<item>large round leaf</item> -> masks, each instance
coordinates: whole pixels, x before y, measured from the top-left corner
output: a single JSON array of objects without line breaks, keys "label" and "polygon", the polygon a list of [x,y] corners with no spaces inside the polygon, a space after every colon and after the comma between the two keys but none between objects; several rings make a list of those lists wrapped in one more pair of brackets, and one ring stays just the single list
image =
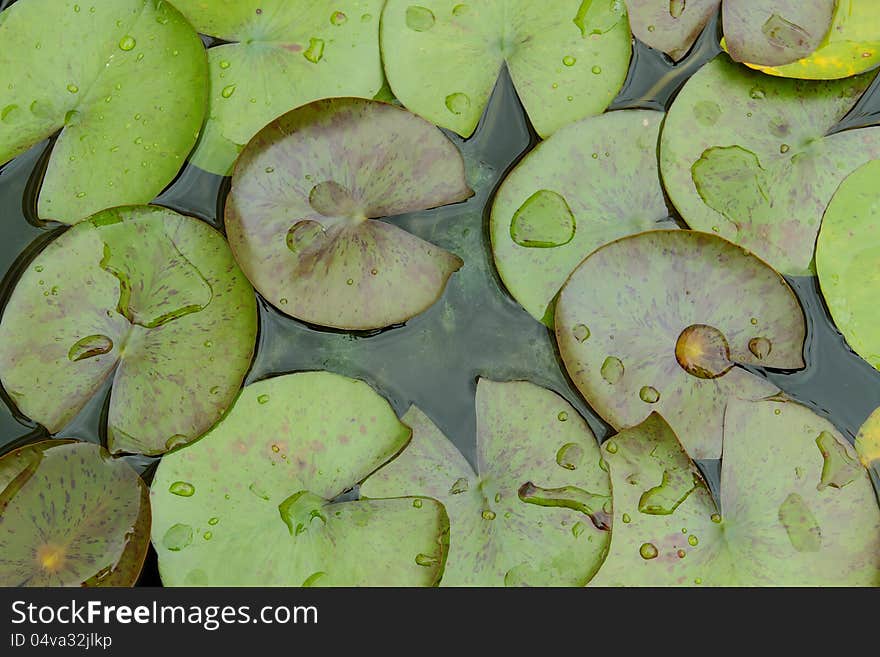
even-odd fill
[{"label": "large round leaf", "polygon": [[573,269],[590,253],[600,246],[625,235],[655,228],[668,214],[658,172],[656,148],[663,113],[640,110],[624,110],[586,119],[561,130],[530,153],[505,180],[496,197],[492,210],[490,225],[493,252],[498,272],[511,294],[537,319],[552,325],[552,301]]},{"label": "large round leaf", "polygon": [[880,129],[870,128],[827,134],[850,109],[871,80],[866,76],[844,81],[814,82],[771,78],[735,64],[722,54],[695,74],[685,85],[668,113],[661,139],[661,170],[667,193],[687,223],[695,229],[715,232],[755,252],[784,274],[801,275],[812,273],[813,252],[822,214],[840,182],[858,166],[880,155]]},{"label": "large round leaf", "polygon": [[880,161],[872,161],[852,173],[839,187],[825,213],[817,244],[816,265],[823,295],[836,325],[852,348],[875,368],[880,369],[880,308],[877,303],[877,297],[880,292]]},{"label": "large round leaf", "polygon": [[388,0],[382,16],[381,45],[386,74],[394,94],[410,109],[436,124],[466,136],[473,134],[502,66],[506,62],[517,91],[537,132],[544,138],[572,121],[601,113],[618,93],[626,77],[631,53],[631,39],[623,0],[597,2],[573,0],[539,4],[530,0],[488,0],[464,3],[454,0]]},{"label": "large round leaf", "polygon": [[38,204],[39,217],[73,224],[106,207],[149,202],[174,178],[194,144],[204,116],[207,93],[207,71],[203,46],[194,30],[169,3],[155,0],[116,0],[79,4],[65,0],[21,0],[0,14],[0,72],[0,165],[60,130],[42,184]]},{"label": "large round leaf", "polygon": [[208,50],[211,91],[209,113],[202,136],[192,157],[193,164],[211,172],[223,175],[230,173],[238,153],[261,128],[280,115],[296,107],[324,98],[347,96],[372,97],[383,87],[383,75],[378,42],[379,21],[383,0],[343,0],[333,3],[315,3],[311,0],[277,0],[269,4],[263,0],[175,0],[174,5],[202,32],[230,42]]},{"label": "large round leaf", "polygon": [[[748,65],[770,75],[808,79],[837,79],[852,76],[876,67],[880,62],[880,15],[877,11],[876,0],[837,0],[831,26],[818,48],[811,54],[795,62],[777,67],[763,66],[753,63]],[[806,9],[815,3],[802,1],[801,6]]]},{"label": "large round leaf", "polygon": [[573,274],[559,296],[556,312],[556,335],[563,362],[576,386],[599,414],[616,428],[635,426],[655,410],[662,414],[682,439],[693,458],[719,458],[724,410],[730,396],[756,400],[778,392],[772,384],[734,365],[738,363],[774,368],[795,369],[804,367],[803,350],[805,335],[804,315],[796,297],[783,278],[750,253],[714,235],[687,231],[652,231],[610,243],[589,256]]},{"label": "large round leaf", "polygon": [[677,62],[686,55],[709,20],[717,13],[721,0],[626,0],[630,24],[633,34],[641,41],[652,47],[668,54]]},{"label": "large round leaf", "polygon": [[498,383],[482,379],[477,385],[477,472],[425,414],[413,406],[403,418],[413,429],[413,440],[400,457],[371,476],[361,487],[362,496],[424,495],[442,501],[449,515],[451,525],[449,555],[441,584],[449,586],[582,586],[594,575],[604,557],[610,535],[610,493],[607,473],[600,469],[599,447],[592,433],[573,407],[553,392],[527,382]]},{"label": "large round leaf", "polygon": [[16,449],[0,460],[0,586],[131,586],[136,582],[144,562],[149,541],[150,511],[147,488],[133,469],[123,461],[114,460],[99,446],[89,443],[51,440]]},{"label": "large round leaf", "polygon": [[724,448],[719,506],[712,498],[702,477],[661,415],[653,414],[639,426],[626,430],[603,445],[603,455],[611,471],[614,512],[614,529],[607,559],[592,583],[596,585],[637,585],[838,586],[880,586],[880,510],[867,472],[859,464],[853,449],[828,422],[801,405],[777,401],[748,402],[736,400],[727,405],[724,428]]},{"label": "large round leaf", "polygon": [[877,408],[861,427],[855,441],[855,448],[863,465],[867,468],[868,467],[880,466],[880,408]]},{"label": "large round leaf", "polygon": [[252,290],[235,263],[223,237],[205,223],[156,207],[143,206],[107,210],[68,230],[46,248],[22,274],[0,320],[0,380],[20,411],[54,433],[64,427],[97,391],[108,376],[113,376],[107,433],[110,450],[157,454],[196,438],[217,421],[236,396],[252,359],[257,329],[256,303]]},{"label": "large round leaf", "polygon": [[289,113],[269,125],[252,140],[237,163],[226,207],[226,226],[232,250],[246,275],[266,299],[285,314],[319,325],[345,329],[375,329],[403,322],[427,309],[440,296],[450,275],[463,264],[457,257],[392,225],[372,218],[400,214],[461,201],[473,195],[466,182],[462,156],[441,131],[403,109],[381,102],[352,99],[318,101]]},{"label": "large round leaf", "polygon": [[399,421],[390,406],[365,383],[322,371],[282,376],[246,386],[230,413],[198,443],[163,458],[152,483],[153,543],[159,555],[160,572],[165,585],[332,586],[412,586],[436,584],[444,570],[449,524],[442,506],[432,499],[410,498],[329,502],[398,454],[411,438],[410,429]]}]

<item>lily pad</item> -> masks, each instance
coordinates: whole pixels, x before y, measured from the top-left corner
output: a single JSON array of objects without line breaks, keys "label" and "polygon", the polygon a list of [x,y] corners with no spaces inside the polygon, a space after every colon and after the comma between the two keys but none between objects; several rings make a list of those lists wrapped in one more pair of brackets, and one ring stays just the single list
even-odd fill
[{"label": "lily pad", "polygon": [[23,0],[0,13],[0,68],[4,73],[0,94],[0,165],[60,130],[41,186],[37,209],[40,218],[73,224],[106,207],[149,202],[174,178],[195,143],[204,115],[207,96],[207,73],[204,49],[195,31],[170,3],[153,0],[116,0],[82,5],[64,0],[49,2]]},{"label": "lily pad", "polygon": [[554,298],[574,268],[590,253],[600,246],[623,236],[655,228],[669,215],[659,177],[656,150],[663,113],[643,110],[623,110],[584,120],[564,128],[530,152],[508,176],[498,191],[491,213],[490,232],[496,267],[507,288],[532,316],[552,327],[552,306]]},{"label": "lily pad", "polygon": [[209,114],[200,140],[190,161],[201,168],[220,175],[229,175],[237,155],[257,132],[276,117],[296,107],[324,98],[347,96],[371,98],[381,90],[384,81],[378,43],[379,21],[383,0],[343,0],[318,6],[311,0],[283,0],[267,4],[264,0],[175,0],[174,4],[200,32],[232,42],[208,49],[211,94]]},{"label": "lily pad", "polygon": [[[880,62],[880,18],[875,0],[839,0],[835,6],[830,29],[813,53],[795,62],[780,66],[763,66],[753,63],[747,65],[771,75],[794,78],[811,79],[838,79],[852,76],[877,67]],[[806,8],[814,3],[798,3]]]},{"label": "lily pad", "polygon": [[699,230],[714,231],[759,255],[782,273],[793,275],[813,274],[813,253],[822,215],[839,184],[853,169],[880,156],[880,131],[874,127],[827,134],[847,114],[871,80],[868,75],[840,81],[817,82],[772,78],[735,64],[723,53],[699,70],[684,86],[668,113],[661,138],[660,167],[667,193],[689,226]]},{"label": "lily pad", "polygon": [[772,384],[735,364],[796,370],[804,367],[805,318],[798,300],[784,279],[755,256],[714,235],[689,231],[652,231],[617,241],[597,250],[577,268],[560,294],[556,309],[556,336],[562,360],[575,385],[599,414],[615,428],[633,427],[655,411],[662,413],[694,459],[720,457],[724,410],[729,398],[760,399],[779,392]]},{"label": "lily pad", "polygon": [[247,386],[228,415],[198,443],[162,458],[153,482],[151,495],[154,517],[152,540],[159,557],[159,567],[164,585],[331,586],[430,586],[440,579],[446,557],[449,522],[443,507],[437,501],[420,497],[330,502],[397,455],[410,440],[411,430],[400,422],[387,402],[364,383],[326,372],[309,372],[277,377]]},{"label": "lily pad", "polygon": [[450,551],[442,581],[444,586],[584,586],[600,566],[610,538],[610,491],[607,473],[600,469],[600,451],[594,435],[573,407],[555,393],[527,382],[496,383],[482,378],[477,385],[477,472],[423,412],[413,406],[402,419],[413,428],[413,440],[401,456],[371,476],[361,487],[362,496],[422,495],[442,501],[450,517]]},{"label": "lily pad", "polygon": [[454,145],[438,129],[403,109],[386,103],[355,99],[336,99],[316,102],[289,113],[267,126],[253,139],[238,161],[226,207],[226,226],[230,245],[245,274],[270,303],[290,316],[321,326],[362,330],[380,328],[405,321],[427,309],[439,298],[450,275],[462,266],[460,258],[376,218],[417,211],[464,200],[473,194],[466,182],[463,159]]},{"label": "lily pad", "polygon": [[880,407],[873,412],[860,429],[855,441],[855,448],[863,465],[867,468],[869,467],[880,466]]},{"label": "lily pad", "polygon": [[877,305],[877,294],[880,289],[880,161],[872,161],[862,166],[844,180],[832,199],[825,213],[817,244],[816,265],[823,296],[836,325],[852,348],[875,368],[880,369],[880,309]]},{"label": "lily pad", "polygon": [[678,61],[686,55],[710,19],[717,13],[721,0],[626,0],[630,24],[633,34],[642,42],[669,55],[673,60]]},{"label": "lily pad", "polygon": [[54,433],[64,427],[100,389],[107,378],[112,377],[107,433],[109,450],[158,454],[197,438],[218,420],[235,398],[251,362],[257,333],[256,303],[253,291],[236,265],[223,237],[207,224],[158,207],[142,206],[106,210],[75,226],[50,243],[21,275],[0,320],[0,380],[21,412]]},{"label": "lily pad", "polygon": [[136,582],[142,568],[149,543],[150,511],[147,487],[133,469],[123,461],[113,459],[97,445],[81,442],[49,440],[20,448],[0,458],[0,548],[4,557],[0,560],[0,586],[131,586]]},{"label": "lily pad", "polygon": [[626,430],[603,445],[603,456],[609,465],[614,495],[614,529],[607,559],[591,584],[657,586],[671,585],[782,586],[876,586],[880,583],[880,510],[868,475],[858,462],[853,449],[828,422],[803,406],[783,401],[744,402],[731,400],[725,415],[720,497],[716,505],[696,465],[691,461],[670,426],[655,412],[639,426]]},{"label": "lily pad", "polygon": [[477,3],[447,0],[391,0],[385,4],[381,28],[381,46],[387,78],[394,93],[406,107],[438,125],[468,137],[474,132],[502,66],[506,63],[519,96],[537,132],[545,138],[568,123],[603,112],[625,82],[632,48],[624,1],[541,3],[524,0],[485,0]]}]

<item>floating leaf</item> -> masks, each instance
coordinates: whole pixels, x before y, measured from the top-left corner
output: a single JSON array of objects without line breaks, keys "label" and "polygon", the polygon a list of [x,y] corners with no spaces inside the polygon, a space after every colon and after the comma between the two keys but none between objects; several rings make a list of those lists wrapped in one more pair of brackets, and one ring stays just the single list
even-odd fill
[{"label": "floating leaf", "polygon": [[686,55],[709,20],[717,13],[721,0],[626,0],[630,25],[633,33],[639,40],[656,49],[663,51],[678,61]]},{"label": "floating leaf", "polygon": [[371,98],[383,87],[383,75],[378,43],[379,19],[383,0],[342,0],[335,4],[314,2],[310,0],[286,0],[270,3],[259,0],[175,0],[175,4],[200,32],[221,38],[229,42],[208,50],[211,91],[209,113],[203,134],[192,157],[194,164],[213,173],[230,174],[235,159],[244,146],[261,128],[280,115],[296,107],[324,98],[347,96]]},{"label": "floating leaf", "polygon": [[[792,78],[815,79],[838,79],[852,76],[876,67],[880,62],[880,18],[875,0],[839,0],[835,6],[831,26],[818,48],[810,55],[798,61],[782,66],[774,67],[746,64],[767,74]],[[810,7],[815,3],[797,3],[803,7]]]},{"label": "floating leaf", "polygon": [[726,45],[731,57],[737,61],[754,63],[766,66],[779,66],[788,64],[809,56],[823,43],[831,25],[836,0],[813,0],[806,2],[799,0],[761,0],[724,0],[722,16]]},{"label": "floating leaf", "polygon": [[[397,455],[410,439],[411,430],[399,422],[389,404],[364,383],[323,371],[281,376],[246,386],[229,414],[198,443],[162,458],[154,479],[151,494],[154,517],[152,539],[159,556],[160,571],[165,585],[328,586],[414,586],[435,584],[441,576],[446,555],[449,523],[442,506],[432,499],[410,498],[329,502]],[[181,496],[179,482],[190,484],[193,493]]]},{"label": "floating leaf", "polygon": [[382,12],[381,45],[386,75],[394,93],[406,107],[434,123],[469,137],[478,123],[502,66],[506,63],[521,100],[537,132],[544,138],[570,122],[603,112],[624,84],[631,54],[631,39],[623,0],[599,2],[536,3],[529,0],[488,0],[462,3],[457,0],[389,0]]},{"label": "floating leaf", "polygon": [[251,362],[257,331],[256,305],[253,291],[236,265],[223,237],[206,223],[157,207],[144,206],[107,210],[70,229],[46,247],[21,276],[0,320],[0,380],[19,410],[54,433],[64,427],[98,391],[107,377],[113,376],[107,431],[110,450],[157,454],[196,438],[215,423],[234,399]]},{"label": "floating leaf", "polygon": [[427,309],[440,296],[450,275],[462,266],[461,259],[392,225],[372,218],[401,214],[461,201],[473,195],[465,180],[463,159],[457,149],[439,130],[403,109],[381,102],[351,99],[338,99],[317,102],[291,112],[269,125],[254,138],[238,162],[226,208],[226,226],[232,250],[249,279],[267,300],[286,314],[319,325],[345,329],[375,329],[403,322]]},{"label": "floating leaf", "polygon": [[869,467],[880,465],[880,409],[876,409],[861,427],[855,441],[855,448],[863,465]]},{"label": "floating leaf", "polygon": [[446,586],[583,586],[601,565],[610,535],[610,491],[607,473],[600,469],[599,447],[590,429],[574,409],[555,393],[527,382],[496,383],[481,378],[477,387],[477,473],[426,415],[413,406],[403,418],[413,429],[413,440],[401,456],[371,476],[361,487],[362,496],[422,495],[442,501],[451,519],[450,550],[442,582]]},{"label": "floating leaf", "polygon": [[877,304],[877,295],[880,290],[880,185],[880,161],[873,161],[864,165],[846,178],[834,195],[825,213],[817,244],[816,265],[823,295],[836,325],[852,348],[875,368],[880,369],[880,309]]},{"label": "floating leaf", "polygon": [[67,1],[43,2],[24,0],[5,10],[0,21],[0,68],[4,73],[0,94],[0,165],[60,130],[42,183],[37,210],[40,218],[73,224],[104,208],[150,201],[175,177],[194,143],[204,116],[207,93],[207,75],[203,45],[194,30],[169,3],[152,0],[110,0],[79,11],[80,5]]},{"label": "floating leaf", "polygon": [[149,542],[150,512],[147,488],[133,469],[123,461],[113,459],[97,445],[81,442],[50,440],[19,448],[0,459],[0,586],[132,586],[142,570]]},{"label": "floating leaf", "polygon": [[[564,364],[576,386],[600,415],[616,428],[635,426],[655,410],[663,415],[683,441],[693,459],[720,457],[724,409],[729,398],[759,399],[779,392],[769,382],[734,365],[738,363],[771,368],[798,369],[804,367],[805,320],[798,300],[783,278],[750,253],[714,235],[687,231],[652,231],[617,241],[597,250],[577,268],[560,294],[556,310],[556,337]],[[588,327],[589,337],[582,339],[582,327]]]},{"label": "floating leaf", "polygon": [[642,110],[624,110],[586,119],[563,129],[533,150],[508,176],[500,188],[492,209],[490,231],[496,267],[507,288],[532,316],[540,321],[546,318],[552,328],[552,302],[560,288],[573,270],[587,255],[600,246],[622,236],[658,227],[657,222],[667,218],[668,213],[659,179],[656,152],[662,113]]},{"label": "floating leaf", "polygon": [[813,251],[823,212],[841,181],[858,166],[880,155],[880,129],[870,128],[827,134],[852,107],[871,80],[866,76],[843,81],[815,82],[771,78],[734,64],[723,54],[702,68],[687,82],[670,109],[661,138],[661,171],[667,192],[686,222],[694,229],[716,232],[754,252],[784,274],[797,275],[812,274]]},{"label": "floating leaf", "polygon": [[[727,407],[724,424],[724,452],[721,475],[720,506],[715,503],[696,465],[691,461],[670,426],[655,412],[637,427],[622,432],[604,445],[603,455],[609,467],[614,495],[614,529],[607,559],[592,583],[596,585],[629,585],[652,586],[700,584],[730,586],[875,586],[880,584],[880,510],[867,472],[858,463],[853,449],[828,422],[804,407],[790,402],[771,401],[749,402],[734,400]],[[644,506],[644,499],[659,488],[668,502],[654,509]]]}]

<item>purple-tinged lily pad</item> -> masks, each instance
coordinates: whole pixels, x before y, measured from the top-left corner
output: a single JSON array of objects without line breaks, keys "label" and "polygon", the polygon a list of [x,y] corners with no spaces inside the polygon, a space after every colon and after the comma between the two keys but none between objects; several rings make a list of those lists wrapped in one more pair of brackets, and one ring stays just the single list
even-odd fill
[{"label": "purple-tinged lily pad", "polygon": [[608,556],[592,584],[618,586],[718,585],[737,586],[880,586],[880,510],[867,472],[859,463],[854,451],[830,423],[803,406],[787,401],[733,401],[726,407],[720,500],[714,501],[703,478],[669,425],[656,412],[635,428],[625,430],[603,445],[603,456],[609,466],[613,489],[614,527]]},{"label": "purple-tinged lily pad", "polygon": [[64,427],[99,390],[107,377],[113,376],[107,433],[110,451],[157,454],[195,439],[216,422],[237,395],[252,358],[258,328],[254,293],[236,264],[223,237],[207,224],[158,207],[136,206],[104,211],[77,225],[49,244],[21,276],[0,320],[0,381],[21,412],[54,433]]},{"label": "purple-tinged lily pad", "polygon": [[211,172],[223,175],[230,173],[237,155],[261,128],[280,115],[296,107],[324,98],[351,96],[371,98],[381,89],[384,81],[378,41],[379,23],[383,0],[340,0],[334,3],[316,3],[312,0],[211,0],[175,0],[174,4],[201,33],[219,37],[228,43],[208,49],[211,94],[209,112],[203,133],[191,158],[194,164]]},{"label": "purple-tinged lily pad", "polygon": [[880,408],[877,408],[865,422],[860,429],[855,441],[854,446],[862,463],[866,468],[876,466],[880,466]]},{"label": "purple-tinged lily pad", "polygon": [[442,501],[450,518],[450,546],[442,586],[583,586],[593,576],[604,558],[610,535],[610,492],[608,474],[600,468],[600,451],[594,435],[575,409],[557,394],[528,382],[499,383],[481,379],[477,387],[477,472],[425,414],[413,406],[402,419],[413,428],[413,440],[398,458],[372,475],[361,487],[362,496],[422,495]]},{"label": "purple-tinged lily pad", "polygon": [[874,127],[827,134],[847,114],[871,80],[868,75],[841,81],[814,82],[769,77],[735,64],[723,53],[704,67],[687,82],[670,109],[661,136],[660,167],[667,193],[689,226],[699,230],[714,231],[756,253],[782,273],[805,276],[813,272],[813,253],[822,215],[839,184],[851,172],[867,161],[880,157],[880,130]]},{"label": "purple-tinged lily pad", "polygon": [[80,4],[65,0],[20,0],[0,14],[0,72],[0,165],[60,130],[41,185],[37,210],[40,218],[73,224],[104,208],[148,202],[174,179],[195,142],[204,117],[207,94],[206,54],[196,32],[170,3],[153,0],[109,0]]},{"label": "purple-tinged lily pad", "polygon": [[864,165],[848,176],[836,191],[824,215],[816,250],[816,266],[823,296],[836,325],[852,348],[875,368],[880,369],[880,308],[877,303],[877,296],[880,291],[880,159]]},{"label": "purple-tinged lily pad", "polygon": [[600,246],[623,236],[659,227],[657,223],[669,217],[659,177],[656,149],[663,113],[643,110],[624,110],[586,119],[561,130],[530,153],[507,177],[499,190],[492,209],[490,231],[496,267],[507,288],[532,316],[552,327],[553,300],[573,269],[590,253]]},{"label": "purple-tinged lily pad", "polygon": [[450,275],[463,265],[458,257],[376,218],[406,213],[462,201],[473,194],[466,182],[463,159],[453,143],[435,127],[403,109],[382,102],[352,99],[318,101],[289,113],[267,126],[252,140],[237,163],[226,207],[226,226],[231,247],[241,267],[259,292],[278,309],[293,317],[321,326],[360,330],[380,328],[403,322],[430,307],[440,296]]},{"label": "purple-tinged lily pad", "polygon": [[147,486],[125,461],[113,460],[105,450],[91,443],[50,440],[20,448],[0,458],[0,586],[132,586],[141,572],[149,543],[150,510]]},{"label": "purple-tinged lily pad", "polygon": [[785,280],[757,257],[712,234],[677,231],[653,231],[622,239],[597,250],[576,269],[560,294],[556,309],[556,337],[564,364],[575,385],[603,418],[616,428],[633,427],[654,411],[661,413],[684,442],[693,459],[720,457],[724,410],[729,398],[760,399],[779,392],[771,383],[738,367],[736,363],[772,368],[797,369],[804,367],[805,318],[799,302]]},{"label": "purple-tinged lily pad", "polygon": [[479,121],[502,66],[506,63],[517,91],[537,132],[543,137],[576,120],[602,113],[624,84],[631,55],[631,39],[623,0],[539,3],[529,0],[485,0],[466,2],[451,0],[388,0],[383,11],[380,39],[385,71],[392,90],[406,107],[436,124],[470,137]]},{"label": "purple-tinged lily pad", "polygon": [[443,572],[448,543],[449,520],[441,504],[432,499],[411,497],[331,502],[394,457],[408,444],[412,430],[400,422],[387,402],[365,383],[327,372],[309,372],[276,377],[246,386],[229,414],[198,442],[163,458],[153,481],[151,495],[154,516],[152,540],[159,557],[159,567],[164,585],[329,586],[428,586],[436,584]]},{"label": "purple-tinged lily pad", "polygon": [[630,25],[633,33],[639,40],[652,47],[666,53],[676,61],[682,59],[688,52],[711,17],[717,13],[721,0],[626,0]]}]

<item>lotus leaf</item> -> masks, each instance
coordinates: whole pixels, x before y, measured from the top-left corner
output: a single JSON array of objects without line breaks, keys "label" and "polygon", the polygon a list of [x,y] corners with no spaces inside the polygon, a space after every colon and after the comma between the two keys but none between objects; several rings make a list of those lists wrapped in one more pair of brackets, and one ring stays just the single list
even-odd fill
[{"label": "lotus leaf", "polygon": [[679,61],[686,55],[709,20],[717,13],[721,0],[626,0],[630,25],[633,33],[639,40],[652,47],[667,53],[674,61]]},{"label": "lotus leaf", "polygon": [[880,409],[876,409],[862,426],[855,440],[855,448],[863,465],[867,468],[869,467],[880,466]]},{"label": "lotus leaf", "polygon": [[432,499],[415,497],[331,502],[398,454],[410,440],[411,429],[400,422],[387,402],[365,383],[327,372],[309,372],[271,378],[247,386],[228,415],[198,443],[162,458],[154,479],[151,494],[154,517],[152,539],[159,556],[159,568],[165,585],[330,586],[426,586],[435,584],[442,575],[448,543],[449,520],[441,504]]}]

